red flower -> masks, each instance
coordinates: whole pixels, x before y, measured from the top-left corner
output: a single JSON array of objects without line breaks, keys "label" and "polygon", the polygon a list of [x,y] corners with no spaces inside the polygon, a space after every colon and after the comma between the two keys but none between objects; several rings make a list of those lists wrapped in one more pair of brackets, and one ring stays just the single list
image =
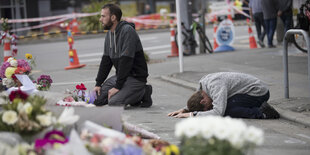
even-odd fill
[{"label": "red flower", "polygon": [[12,78],[14,81],[18,79],[17,78],[14,73],[12,76]]},{"label": "red flower", "polygon": [[19,99],[26,100],[28,98],[28,94],[25,93],[19,89],[15,91],[12,91],[9,96],[10,101],[12,101],[16,98],[21,98]]},{"label": "red flower", "polygon": [[87,90],[87,89],[83,83],[79,84],[81,85],[76,85],[76,89],[79,90]]},{"label": "red flower", "polygon": [[15,69],[15,74],[22,74],[26,72],[26,70],[25,69],[21,67],[17,67],[16,71]]}]

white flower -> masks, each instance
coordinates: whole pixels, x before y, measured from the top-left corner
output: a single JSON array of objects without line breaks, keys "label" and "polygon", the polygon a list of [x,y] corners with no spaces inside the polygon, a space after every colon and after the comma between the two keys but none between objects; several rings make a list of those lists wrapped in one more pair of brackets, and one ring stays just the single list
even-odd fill
[{"label": "white flower", "polygon": [[32,105],[30,104],[32,103],[27,102],[26,103],[23,107],[23,109],[26,113],[27,114],[31,114],[31,113],[33,109]]},{"label": "white flower", "polygon": [[17,113],[15,111],[9,110],[7,111],[5,111],[2,116],[2,118],[3,122],[4,122],[9,125],[11,125],[15,124],[18,120]]},{"label": "white flower", "polygon": [[197,117],[185,119],[177,123],[175,133],[176,137],[183,137],[190,138],[196,136],[200,136],[205,139],[209,140],[213,138],[220,140],[226,140],[230,142],[231,146],[238,149],[242,149],[244,147],[248,144],[260,145],[263,141],[263,131],[259,129],[252,126],[248,127],[242,120],[237,119],[233,119],[229,117],[211,116],[205,117]]},{"label": "white flower", "polygon": [[39,121],[40,125],[45,126],[50,126],[52,122],[52,118],[51,115],[38,115],[37,114],[36,119]]},{"label": "white flower", "polygon": [[63,111],[59,117],[57,121],[57,123],[64,125],[71,125],[75,123],[79,120],[79,116],[78,115],[74,115],[74,108],[70,107],[66,107]]},{"label": "white flower", "polygon": [[259,129],[252,126],[250,126],[245,134],[245,136],[248,142],[258,145],[261,145],[262,144],[264,140],[263,131]]},{"label": "white flower", "polygon": [[14,59],[10,61],[9,62],[12,67],[17,67],[18,65],[18,64],[17,60]]},{"label": "white flower", "polygon": [[13,57],[9,57],[11,58],[8,58],[7,62],[9,62],[15,59]]}]

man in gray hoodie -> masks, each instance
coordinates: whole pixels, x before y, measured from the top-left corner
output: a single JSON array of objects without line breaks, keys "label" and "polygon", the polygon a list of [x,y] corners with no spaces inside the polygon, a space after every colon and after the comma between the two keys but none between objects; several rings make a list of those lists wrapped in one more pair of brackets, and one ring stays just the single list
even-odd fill
[{"label": "man in gray hoodie", "polygon": [[200,79],[198,91],[194,93],[188,101],[187,108],[183,108],[177,111],[168,114],[168,116],[173,116],[178,118],[200,116],[214,115],[227,116],[238,118],[268,119],[272,119],[279,118],[279,113],[267,103],[269,96],[269,91],[265,84],[254,76],[242,73],[228,72],[221,72],[217,73],[209,74]]},{"label": "man in gray hoodie", "polygon": [[[107,4],[102,7],[100,21],[103,25],[104,29],[109,30],[105,36],[104,50],[97,76],[96,81],[96,85],[94,89],[97,93],[97,98],[94,105],[100,106],[108,104],[111,105],[128,105],[146,107],[150,107],[152,104],[152,97],[151,99],[152,89],[151,85],[146,85],[148,75],[148,71],[142,45],[139,37],[134,28],[134,24],[124,21],[120,21],[122,16],[122,11],[117,5],[111,4]],[[107,79],[112,67],[114,66],[117,74]]]}]

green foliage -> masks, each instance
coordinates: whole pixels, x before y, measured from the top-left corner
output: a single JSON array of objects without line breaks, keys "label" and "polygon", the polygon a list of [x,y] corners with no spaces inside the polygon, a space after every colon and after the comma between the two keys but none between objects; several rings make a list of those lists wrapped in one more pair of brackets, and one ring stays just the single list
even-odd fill
[{"label": "green foliage", "polygon": [[1,29],[4,31],[6,31],[10,30],[11,27],[10,27],[8,23],[8,19],[6,18],[7,19],[1,18],[1,23],[2,21],[1,25]]},{"label": "green foliage", "polygon": [[123,17],[130,17],[137,16],[138,14],[137,10],[138,10],[137,6],[135,1],[130,1],[132,2],[127,2],[120,5],[120,7],[123,13]]},{"label": "green foliage", "polygon": [[147,63],[148,61],[149,63],[150,59],[147,53],[145,52],[144,51],[144,56]]},{"label": "green foliage", "polygon": [[108,3],[115,3],[115,0],[101,0],[103,1],[97,0],[91,0],[91,3],[82,8],[82,12],[85,13],[91,13],[98,12],[98,15],[94,16],[91,16],[82,18],[80,27],[82,31],[87,31],[102,30],[102,25],[99,21],[100,17],[100,13],[102,6]]},{"label": "green foliage", "polygon": [[181,151],[182,155],[242,155],[244,154],[241,149],[237,149],[231,146],[230,142],[229,142],[225,140],[219,140],[215,138],[211,138],[207,140],[202,137],[196,137],[198,136],[191,138],[183,138],[181,146]]}]

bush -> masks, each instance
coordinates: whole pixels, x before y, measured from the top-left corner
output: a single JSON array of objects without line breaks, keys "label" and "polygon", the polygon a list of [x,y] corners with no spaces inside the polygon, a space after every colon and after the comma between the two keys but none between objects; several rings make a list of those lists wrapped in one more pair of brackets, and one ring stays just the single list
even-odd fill
[{"label": "bush", "polygon": [[103,1],[95,0],[91,0],[91,3],[82,8],[82,12],[85,13],[91,13],[98,12],[98,15],[94,16],[91,16],[82,18],[80,27],[82,31],[92,31],[96,30],[98,31],[103,29],[101,23],[99,22],[100,14],[100,13],[102,6],[108,3],[115,3],[115,0],[101,0]]}]

